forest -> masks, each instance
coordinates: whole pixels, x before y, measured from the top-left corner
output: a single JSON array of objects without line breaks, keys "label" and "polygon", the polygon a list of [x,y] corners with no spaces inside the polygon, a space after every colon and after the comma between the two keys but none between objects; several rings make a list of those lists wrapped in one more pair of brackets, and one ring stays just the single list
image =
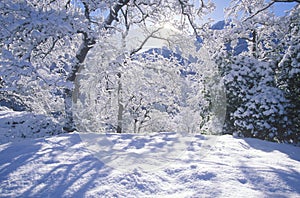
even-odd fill
[{"label": "forest", "polygon": [[[242,137],[253,137],[272,141],[296,144],[299,142],[300,104],[300,32],[299,1],[285,0],[232,0],[225,10],[225,20],[217,22],[205,17],[214,10],[216,6],[213,1],[163,0],[149,0],[145,1],[133,0],[51,0],[37,1],[2,0],[0,4],[0,47],[1,51],[0,62],[0,104],[3,109],[7,108],[17,112],[26,112],[25,116],[7,123],[12,129],[10,135],[26,137],[36,135],[41,136],[76,131],[127,133],[177,131],[207,134],[236,134]],[[291,8],[282,16],[277,16],[271,8],[278,3],[292,4]],[[17,126],[28,129],[28,132],[16,132]],[[29,117],[33,118],[31,122],[27,121]]]}]

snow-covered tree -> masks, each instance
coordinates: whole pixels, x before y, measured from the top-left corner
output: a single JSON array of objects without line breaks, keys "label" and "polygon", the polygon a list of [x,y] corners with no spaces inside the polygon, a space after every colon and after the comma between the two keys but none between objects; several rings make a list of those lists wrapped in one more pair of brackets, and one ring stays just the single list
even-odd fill
[{"label": "snow-covered tree", "polygon": [[[220,42],[215,44],[211,43],[209,45],[214,47],[211,51],[222,73],[227,91],[227,110],[225,126],[225,130],[230,133],[235,132],[239,132],[243,135],[249,137],[257,137],[264,139],[283,141],[290,140],[291,128],[291,119],[289,119],[290,98],[284,92],[278,83],[280,68],[278,64],[286,51],[285,39],[287,34],[289,38],[293,37],[287,27],[287,17],[277,17],[268,10],[276,1],[257,1],[245,0],[243,1],[232,1],[227,11],[229,19],[225,27],[222,31],[217,30],[213,32],[213,36]],[[237,53],[238,46],[241,40],[248,42],[243,53]]]},{"label": "snow-covered tree", "polygon": [[300,137],[299,125],[300,121],[300,89],[299,91],[300,83],[300,22],[300,4],[294,8],[285,21],[287,25],[287,29],[288,33],[284,36],[283,42],[285,45],[286,49],[282,58],[279,63],[279,75],[278,79],[279,87],[284,90],[286,98],[289,98],[290,104],[288,110],[289,121],[291,122],[290,130],[288,134],[285,134],[286,138],[290,139],[295,142],[298,142]]},{"label": "snow-covered tree", "polygon": [[121,62],[105,61],[96,57],[103,56],[102,51],[98,51],[98,53],[94,53],[95,61],[89,61],[88,67],[82,73],[84,79],[80,79],[80,85],[81,89],[77,105],[83,105],[78,107],[77,113],[79,125],[82,125],[82,130],[96,131],[131,132],[140,132],[141,129],[150,131],[172,130],[167,128],[171,121],[160,124],[168,114],[174,113],[178,110],[176,106],[180,99],[175,97],[179,95],[180,89],[180,85],[176,82],[180,76],[179,68],[177,62],[171,62],[160,55],[155,54],[151,55],[156,57],[149,59],[145,58],[133,59],[127,58],[125,59],[121,58]]},{"label": "snow-covered tree", "polygon": [[[217,123],[221,113],[215,114],[218,105],[210,105],[210,102],[216,104],[221,103],[222,99],[217,102],[212,100],[216,98],[219,93],[213,88],[218,88],[222,91],[219,87],[221,83],[217,84],[212,80],[217,80],[217,70],[214,64],[211,63],[204,49],[197,52],[192,38],[174,30],[170,31],[170,26],[165,27],[153,30],[151,36],[165,40],[169,48],[153,49],[149,51],[137,54],[130,55],[130,46],[126,48],[124,44],[114,37],[109,39],[105,37],[106,42],[99,42],[92,52],[87,58],[87,62],[78,79],[80,90],[77,97],[76,108],[77,125],[84,131],[98,131],[103,132],[107,131],[120,132],[133,132],[137,133],[141,131],[149,132],[156,131],[162,131],[199,132],[204,128],[211,130],[212,122]],[[211,97],[208,97],[206,89],[210,89]],[[209,120],[208,116],[214,117]]]},{"label": "snow-covered tree", "polygon": [[[213,9],[213,5],[210,1],[198,3],[182,0],[168,0],[164,1],[158,0],[151,1],[125,0],[112,1],[108,0],[79,0],[75,1],[65,0],[26,1],[16,0],[11,1],[5,0],[0,2],[0,21],[2,29],[0,34],[1,46],[1,77],[2,85],[1,90],[5,97],[9,95],[17,95],[29,109],[46,114],[64,117],[65,130],[70,131],[75,129],[72,112],[72,104],[76,97],[76,93],[79,88],[75,83],[77,74],[81,69],[89,51],[93,48],[94,44],[102,38],[116,34],[120,34],[122,38],[126,37],[130,29],[142,26],[145,31],[155,23],[170,22],[174,25],[186,30],[190,27],[194,33],[198,33],[199,29],[196,24],[203,15]],[[144,42],[142,40],[130,53],[135,53],[140,50]],[[72,96],[75,90],[75,97]]]},{"label": "snow-covered tree", "polygon": [[270,64],[242,54],[235,58],[233,63],[231,65],[231,69],[225,77],[225,82],[228,92],[228,101],[231,107],[235,107],[230,115],[232,120],[235,132],[238,132],[247,137],[257,137],[263,139],[267,139],[271,140],[278,139],[281,141],[287,127],[287,114],[286,109],[288,101],[286,100],[282,91],[275,86],[275,82],[274,73]]},{"label": "snow-covered tree", "polygon": [[70,22],[80,18],[80,15],[77,15],[75,10],[65,10],[63,7],[67,5],[67,1],[45,1],[41,2],[37,1],[5,1],[0,1],[0,21],[2,29],[0,35],[0,39],[1,55],[0,59],[1,63],[0,67],[1,77],[3,84],[1,88],[1,94],[9,98],[14,97],[18,97],[27,108],[26,109],[36,113],[56,117],[64,114],[64,90],[71,85],[67,83],[66,79],[71,70],[71,66],[75,61],[74,57],[79,44],[78,43],[79,38],[72,34],[76,31]]}]

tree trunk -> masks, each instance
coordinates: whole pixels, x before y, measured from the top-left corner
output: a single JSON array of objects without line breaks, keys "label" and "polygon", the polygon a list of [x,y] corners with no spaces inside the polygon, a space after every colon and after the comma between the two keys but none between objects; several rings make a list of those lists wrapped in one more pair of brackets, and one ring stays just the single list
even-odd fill
[{"label": "tree trunk", "polygon": [[257,32],[258,31],[254,30],[252,32],[252,53],[253,57],[257,58],[258,57],[257,52]]},{"label": "tree trunk", "polygon": [[137,126],[138,120],[136,119],[134,119],[134,133],[137,133]]},{"label": "tree trunk", "polygon": [[124,108],[122,98],[122,88],[121,77],[121,73],[119,73],[118,76],[119,77],[118,88],[117,92],[118,96],[117,95],[118,99],[118,117],[117,115],[118,122],[117,129],[117,133],[122,133],[122,128],[123,118],[123,114]]},{"label": "tree trunk", "polygon": [[83,65],[83,63],[89,51],[92,47],[93,44],[95,44],[95,40],[93,39],[88,39],[88,37],[86,33],[82,33],[84,37],[82,46],[79,52],[76,56],[76,57],[78,61],[76,65],[74,66],[67,79],[67,81],[74,83],[74,89],[70,88],[66,88],[65,91],[65,97],[64,95],[65,104],[66,122],[64,127],[63,128],[66,132],[71,132],[77,129],[76,128],[74,121],[73,110],[73,103],[77,101],[78,94],[79,88],[79,82],[76,82],[77,73],[82,69]]},{"label": "tree trunk", "polygon": [[[70,88],[66,88],[64,97],[65,101],[65,105],[66,121],[65,125],[63,128],[65,131],[70,132],[76,130],[72,109],[73,105],[73,102],[76,102],[77,100],[79,88],[78,87],[78,82],[75,80],[78,72],[80,71],[83,66],[83,63],[89,51],[93,46],[96,42],[95,38],[89,38],[88,33],[86,32],[79,31],[77,32],[83,34],[83,43],[81,48],[76,56],[76,57],[78,61],[77,63],[72,70],[68,78],[67,77],[67,81],[74,83],[75,88],[74,89]],[[118,0],[110,10],[109,14],[106,19],[103,25],[104,29],[108,29],[111,24],[112,24],[114,20],[118,20],[117,19],[118,12],[122,9],[122,7],[128,4],[130,0]],[[85,5],[85,14],[88,19],[89,19],[89,11]],[[119,110],[123,112],[122,108],[124,107],[122,106],[119,107],[123,107]],[[120,124],[121,128],[123,127]]]}]

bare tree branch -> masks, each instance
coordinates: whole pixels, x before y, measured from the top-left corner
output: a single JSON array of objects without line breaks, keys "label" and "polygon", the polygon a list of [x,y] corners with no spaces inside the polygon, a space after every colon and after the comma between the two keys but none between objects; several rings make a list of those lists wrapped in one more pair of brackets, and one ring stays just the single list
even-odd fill
[{"label": "bare tree branch", "polygon": [[[32,58],[35,58],[39,56],[43,55],[42,60],[43,60],[52,52],[56,45],[56,44],[59,40],[60,39],[62,38],[58,37],[56,39],[55,38],[53,42],[52,40],[52,43],[48,50],[45,52],[41,51],[40,53],[34,54]],[[36,47],[40,45],[41,43],[42,45],[42,42],[38,44],[34,49],[38,49]],[[44,42],[47,42],[48,38],[47,40]]]},{"label": "bare tree branch", "polygon": [[252,18],[262,12],[266,10],[276,3],[280,2],[285,3],[292,3],[290,2],[300,3],[300,0],[272,0],[271,2],[264,7],[260,9],[250,16],[243,20],[243,22],[244,22]]},{"label": "bare tree branch", "polygon": [[[183,1],[185,0],[178,0],[180,4],[181,9],[181,13],[185,16],[187,16],[189,22],[191,27],[192,27],[193,30],[196,36],[198,36],[197,29],[195,26],[195,25],[190,15],[190,14],[185,11],[186,6],[186,2]],[[204,4],[202,0],[201,3],[201,7],[204,7]]]},{"label": "bare tree branch", "polygon": [[121,12],[123,16],[125,25],[127,32],[129,31],[130,25],[128,21],[128,6],[125,11],[122,9],[121,8]]},{"label": "bare tree branch", "polygon": [[84,14],[86,18],[87,19],[89,20],[87,21],[91,21],[90,15],[90,11],[86,2],[83,2],[84,8]]},{"label": "bare tree branch", "polygon": [[150,33],[151,34],[147,36],[138,48],[131,51],[130,54],[131,55],[133,55],[139,51],[140,51],[150,38],[157,38],[159,37],[155,37],[154,34],[158,32],[158,31],[162,29],[163,28],[159,28],[157,29]]}]

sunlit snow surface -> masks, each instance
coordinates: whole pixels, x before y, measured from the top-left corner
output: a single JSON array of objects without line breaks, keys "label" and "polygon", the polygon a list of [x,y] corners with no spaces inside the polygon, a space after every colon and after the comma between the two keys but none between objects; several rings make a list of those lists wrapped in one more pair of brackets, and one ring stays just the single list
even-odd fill
[{"label": "sunlit snow surface", "polygon": [[199,155],[203,157],[210,151],[211,146],[215,144],[218,136],[205,136],[183,133],[165,132],[163,133],[135,134],[122,134],[121,136],[118,134],[101,134],[91,133],[85,134],[81,133],[80,136],[85,145],[85,147],[92,151],[93,155],[108,166],[123,172],[128,171],[133,171],[137,169],[141,169],[148,172],[151,172],[163,169],[170,164],[175,163],[179,160],[189,160],[189,155],[186,155],[188,151],[197,150]]},{"label": "sunlit snow surface", "polygon": [[[211,136],[194,135],[190,139],[179,134],[171,133],[160,133],[145,135],[114,134],[98,136],[93,140],[96,147],[92,147],[82,140],[80,134],[72,133],[47,138],[29,139],[0,144],[0,197],[300,197],[300,148],[289,145],[273,143],[255,139],[240,139],[227,135],[218,137],[212,145],[205,144],[206,140],[211,140]],[[96,156],[94,148],[101,148],[103,152],[99,152]],[[118,163],[120,167],[110,166],[114,160]],[[153,168],[158,164],[157,169]]]}]

